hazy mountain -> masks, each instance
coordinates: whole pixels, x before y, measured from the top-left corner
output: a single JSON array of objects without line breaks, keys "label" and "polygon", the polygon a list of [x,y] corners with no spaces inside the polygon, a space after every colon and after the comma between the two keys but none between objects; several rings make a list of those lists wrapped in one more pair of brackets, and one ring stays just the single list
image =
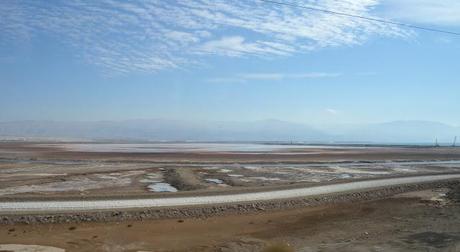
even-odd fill
[{"label": "hazy mountain", "polygon": [[3,138],[10,137],[66,138],[81,139],[106,139],[129,140],[154,140],[179,141],[184,140],[207,141],[299,141],[322,142],[364,142],[387,143],[432,143],[437,137],[440,142],[450,143],[456,135],[460,136],[460,128],[436,122],[420,121],[397,121],[378,124],[343,126],[316,128],[307,125],[276,120],[266,120],[250,122],[196,122],[176,120],[153,119],[149,120],[106,121],[88,122],[29,121],[0,122],[0,134]]},{"label": "hazy mountain", "polygon": [[435,139],[437,138],[439,142],[448,143],[452,142],[455,136],[460,136],[460,128],[437,122],[423,121],[394,121],[385,123],[364,125],[365,126],[357,126],[353,129],[350,129],[336,136],[336,138],[342,138],[343,140],[364,141],[394,143],[434,143]]},{"label": "hazy mountain", "polygon": [[323,140],[326,136],[319,131],[305,125],[297,124],[275,120],[268,120],[252,122],[205,122],[199,123],[186,121],[155,119],[153,120],[102,121],[96,122],[67,122],[45,121],[30,121],[0,122],[0,136],[34,137],[72,138],[89,139],[114,139],[137,140],[185,140],[208,141],[288,141],[292,140],[311,141]]}]

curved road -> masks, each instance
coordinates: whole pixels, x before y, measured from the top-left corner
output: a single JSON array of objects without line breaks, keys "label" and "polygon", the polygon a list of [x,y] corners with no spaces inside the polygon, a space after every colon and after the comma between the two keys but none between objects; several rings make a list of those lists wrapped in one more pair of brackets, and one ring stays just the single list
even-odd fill
[{"label": "curved road", "polygon": [[303,188],[272,191],[247,193],[228,195],[185,197],[179,197],[148,199],[115,199],[93,200],[76,200],[36,201],[14,202],[0,202],[0,214],[5,213],[12,213],[16,214],[27,213],[52,213],[82,211],[130,209],[139,208],[170,207],[201,205],[208,205],[228,203],[275,200],[313,196],[357,190],[364,190],[373,189],[381,187],[428,182],[432,182],[453,179],[460,179],[460,174],[450,174],[448,175],[439,175],[393,178],[335,184]]}]

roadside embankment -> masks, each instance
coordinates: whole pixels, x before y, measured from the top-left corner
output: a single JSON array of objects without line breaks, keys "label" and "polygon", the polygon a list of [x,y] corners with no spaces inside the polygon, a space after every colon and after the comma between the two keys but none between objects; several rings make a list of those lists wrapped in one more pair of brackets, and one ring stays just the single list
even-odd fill
[{"label": "roadside embankment", "polygon": [[[0,224],[24,223],[28,224],[49,223],[80,222],[99,221],[97,222],[153,219],[174,218],[204,218],[214,216],[234,214],[244,214],[267,211],[290,209],[302,207],[315,206],[343,203],[349,203],[374,200],[386,198],[400,193],[427,189],[439,187],[451,187],[458,186],[460,182],[456,176],[455,178],[433,181],[427,180],[405,184],[379,185],[383,180],[371,181],[376,187],[366,187],[356,181],[354,188],[347,191],[337,191],[326,193],[305,195],[296,197],[286,198],[276,198],[278,192],[264,192],[272,195],[270,200],[253,200],[255,201],[221,203],[188,205],[186,204],[178,205],[123,209],[123,207],[110,209],[69,212],[17,212],[2,213],[0,217]],[[14,202],[4,202],[2,204],[17,204]],[[182,200],[184,198],[171,198],[169,199]],[[392,183],[400,182],[401,177],[398,179]],[[285,190],[281,193],[285,193],[293,190]],[[308,191],[315,192],[315,187]],[[202,197],[192,197],[195,198],[204,198]],[[343,186],[350,183],[340,185]],[[248,194],[240,194],[247,196]],[[218,196],[221,198],[226,196]],[[149,199],[141,199],[144,201]]]}]

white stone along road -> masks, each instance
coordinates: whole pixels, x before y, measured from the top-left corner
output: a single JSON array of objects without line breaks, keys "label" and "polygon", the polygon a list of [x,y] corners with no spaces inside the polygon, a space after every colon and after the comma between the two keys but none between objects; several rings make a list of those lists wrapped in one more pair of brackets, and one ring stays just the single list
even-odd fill
[{"label": "white stone along road", "polygon": [[11,213],[15,214],[28,213],[51,213],[100,210],[116,210],[141,208],[172,207],[202,205],[208,205],[228,203],[259,201],[286,199],[313,196],[359,190],[365,190],[374,189],[382,187],[438,181],[454,179],[460,179],[460,174],[448,174],[444,175],[416,176],[412,177],[392,178],[353,182],[302,188],[260,192],[245,193],[226,195],[177,197],[144,199],[111,199],[89,200],[58,200],[28,201],[0,202],[0,214],[4,214]]}]

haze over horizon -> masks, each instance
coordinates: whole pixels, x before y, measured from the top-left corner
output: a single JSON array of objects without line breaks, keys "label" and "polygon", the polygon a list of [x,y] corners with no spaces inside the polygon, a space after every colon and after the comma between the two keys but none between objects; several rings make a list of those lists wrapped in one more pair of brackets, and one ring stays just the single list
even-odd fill
[{"label": "haze over horizon", "polygon": [[153,119],[139,119],[137,120],[109,121],[94,121],[90,122],[76,121],[30,121],[0,122],[0,139],[30,138],[35,139],[43,138],[48,139],[89,140],[118,140],[141,141],[282,141],[286,142],[295,141],[326,143],[338,143],[342,142],[355,143],[388,143],[411,144],[431,144],[437,141],[443,144],[452,144],[453,138],[460,135],[460,127],[435,122],[423,121],[397,121],[373,124],[335,125],[321,126],[275,120],[264,120],[243,122],[227,121],[210,121],[202,122],[179,120]]}]

